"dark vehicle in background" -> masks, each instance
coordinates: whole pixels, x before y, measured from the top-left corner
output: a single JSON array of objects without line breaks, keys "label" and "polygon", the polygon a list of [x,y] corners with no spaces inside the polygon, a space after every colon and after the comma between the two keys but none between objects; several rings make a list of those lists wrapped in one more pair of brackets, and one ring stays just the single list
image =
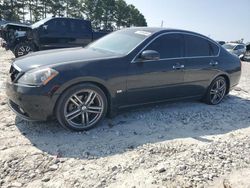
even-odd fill
[{"label": "dark vehicle in background", "polygon": [[114,114],[118,111],[125,108],[159,102],[187,99],[203,99],[207,104],[214,105],[219,104],[232,88],[239,83],[241,72],[241,63],[238,57],[228,52],[216,42],[200,34],[182,30],[158,28],[129,28],[114,32],[98,40],[84,48],[75,48],[45,51],[33,53],[15,60],[12,64],[10,71],[9,80],[6,85],[6,90],[10,106],[14,112],[24,119],[45,120],[56,117],[62,126],[75,131],[87,130],[98,124],[103,117]]},{"label": "dark vehicle in background", "polygon": [[245,61],[246,61],[250,62],[250,43],[247,43],[246,46],[246,52],[243,57],[242,59]]},{"label": "dark vehicle in background", "polygon": [[30,30],[30,26],[25,24],[17,23],[13,23],[7,22],[9,23],[4,24],[1,26],[0,27],[0,36],[3,40],[3,43],[0,45],[3,47],[7,50],[12,49],[14,49],[16,44],[18,43],[20,39],[24,38],[26,36],[26,32]]},{"label": "dark vehicle in background", "polygon": [[224,41],[216,41],[221,45],[223,45],[227,42]]},{"label": "dark vehicle in background", "polygon": [[28,54],[30,52],[50,49],[63,48],[75,47],[80,46],[85,46],[91,42],[107,34],[107,32],[94,32],[91,26],[91,22],[82,19],[64,18],[47,18],[36,23],[30,26],[19,24],[7,24],[3,26],[1,30],[1,36],[6,42],[5,48],[8,50],[9,49],[18,57]]}]

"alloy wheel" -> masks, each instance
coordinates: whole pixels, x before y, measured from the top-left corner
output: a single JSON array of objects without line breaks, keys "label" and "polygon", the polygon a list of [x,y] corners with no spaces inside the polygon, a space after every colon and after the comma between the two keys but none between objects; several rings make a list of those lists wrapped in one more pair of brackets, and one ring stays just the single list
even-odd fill
[{"label": "alloy wheel", "polygon": [[210,92],[210,96],[211,102],[212,104],[216,104],[220,103],[222,99],[223,99],[226,92],[226,89],[227,87],[225,79],[221,78],[221,79],[216,80],[212,86]]},{"label": "alloy wheel", "polygon": [[27,54],[31,52],[32,51],[31,47],[27,45],[28,46],[20,46],[20,47],[17,52],[18,56],[22,56]]},{"label": "alloy wheel", "polygon": [[101,117],[104,110],[104,102],[102,98],[98,93],[93,90],[89,89],[85,89],[80,91],[79,91],[70,96],[66,103],[65,104],[64,111],[64,115],[66,120],[72,127],[79,128],[86,128],[90,127],[97,122],[98,122]]}]

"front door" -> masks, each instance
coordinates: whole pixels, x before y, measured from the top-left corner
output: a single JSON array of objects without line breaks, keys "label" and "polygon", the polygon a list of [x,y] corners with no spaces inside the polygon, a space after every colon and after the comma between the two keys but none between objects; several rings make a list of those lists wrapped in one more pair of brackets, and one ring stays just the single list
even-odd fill
[{"label": "front door", "polygon": [[182,34],[166,34],[168,33],[162,35],[149,44],[143,51],[149,50],[153,50],[159,52],[160,56],[160,60],[140,60],[140,53],[137,58],[129,65],[127,85],[127,97],[128,105],[142,104],[147,103],[161,101],[170,99],[183,97],[184,95],[182,87],[184,79],[184,66],[185,60],[183,59],[184,51],[184,40]]},{"label": "front door", "polygon": [[68,32],[69,32],[68,23],[67,19],[60,18],[56,18],[46,22],[46,23],[39,28],[39,34],[40,48],[43,49],[50,49],[61,48],[70,47],[68,41],[69,43]]}]

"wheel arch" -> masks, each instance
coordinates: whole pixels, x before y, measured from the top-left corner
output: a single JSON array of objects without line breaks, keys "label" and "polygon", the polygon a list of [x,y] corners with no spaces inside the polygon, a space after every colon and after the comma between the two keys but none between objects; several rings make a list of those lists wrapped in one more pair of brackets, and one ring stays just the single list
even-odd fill
[{"label": "wheel arch", "polygon": [[95,80],[96,81],[90,80],[77,80],[79,81],[75,81],[68,83],[61,88],[60,88],[58,92],[56,92],[56,96],[57,96],[55,100],[55,104],[53,110],[53,111],[55,115],[55,111],[58,104],[58,102],[65,91],[69,89],[74,86],[86,83],[88,84],[92,84],[100,88],[104,93],[107,99],[108,106],[107,107],[107,115],[109,116],[111,114],[112,110],[112,96],[110,91],[106,85],[102,82],[99,81],[99,82]]},{"label": "wheel arch", "polygon": [[230,89],[230,80],[228,75],[225,74],[221,74],[223,75],[219,75],[225,78],[227,86],[226,93],[227,95],[229,93]]},{"label": "wheel arch", "polygon": [[220,77],[220,76],[225,78],[227,86],[226,94],[228,94],[230,90],[230,83],[231,85],[229,75],[226,73],[222,73],[217,75],[210,81],[209,87],[213,81],[217,78]]}]

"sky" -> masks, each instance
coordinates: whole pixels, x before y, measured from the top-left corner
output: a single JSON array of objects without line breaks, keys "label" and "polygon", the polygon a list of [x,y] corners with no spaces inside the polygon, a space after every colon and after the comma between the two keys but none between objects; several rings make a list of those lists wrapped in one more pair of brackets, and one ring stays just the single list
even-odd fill
[{"label": "sky", "polygon": [[244,37],[244,42],[250,42],[250,0],[124,0],[129,4],[133,4],[145,17],[149,26],[153,26],[160,27],[162,22],[164,27],[183,29],[197,32],[205,35],[215,40],[220,40],[229,41],[238,40]]}]

